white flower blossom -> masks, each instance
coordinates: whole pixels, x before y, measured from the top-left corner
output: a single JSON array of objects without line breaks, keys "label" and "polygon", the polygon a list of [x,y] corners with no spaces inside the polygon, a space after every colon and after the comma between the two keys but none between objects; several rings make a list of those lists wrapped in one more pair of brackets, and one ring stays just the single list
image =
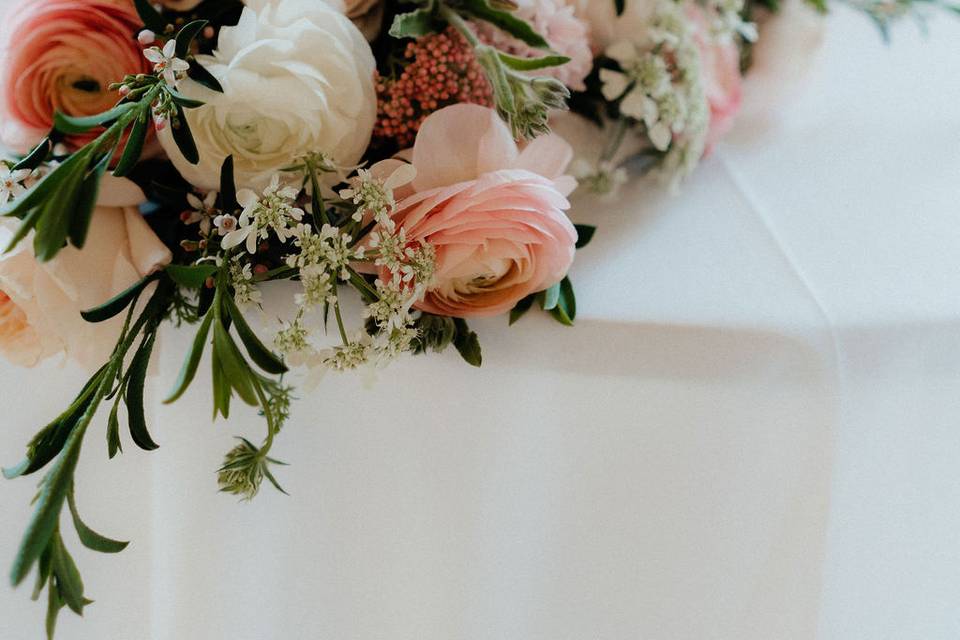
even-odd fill
[{"label": "white flower blossom", "polygon": [[254,304],[259,305],[262,301],[262,295],[255,285],[252,269],[249,263],[243,264],[238,260],[235,259],[230,262],[229,269],[229,273],[231,284],[234,290],[234,300],[240,306],[244,306]]},{"label": "white flower blossom", "polygon": [[190,67],[189,63],[175,56],[176,50],[176,40],[172,38],[167,41],[162,49],[155,46],[144,49],[143,54],[146,59],[154,64],[154,71],[160,74],[168,86],[176,88],[179,81]]},{"label": "white flower blossom", "polygon": [[[188,193],[186,197],[188,204],[192,208],[183,219],[184,224],[190,225],[199,223],[200,234],[205,237],[209,235],[212,227],[213,221],[217,216],[216,201],[218,194],[216,191],[209,191],[202,200],[196,195],[192,193]],[[217,225],[218,230],[223,236],[223,232],[221,226]]]},{"label": "white flower blossom", "polygon": [[12,199],[22,194],[28,188],[22,183],[31,176],[31,171],[27,169],[12,170],[6,164],[0,163],[0,207],[4,206]]},{"label": "white flower blossom", "polygon": [[260,240],[268,239],[272,230],[280,242],[285,242],[294,235],[293,232],[304,215],[303,210],[295,206],[295,199],[298,193],[297,188],[280,185],[279,175],[274,175],[270,183],[260,196],[248,189],[240,190],[237,194],[237,200],[243,208],[238,223],[238,228],[225,235],[222,246],[228,249],[244,243],[248,254],[255,254]]},{"label": "white flower blossom", "polygon": [[416,170],[412,164],[403,163],[399,166],[385,179],[378,178],[369,170],[359,169],[356,176],[349,180],[349,188],[341,190],[339,194],[341,198],[352,201],[358,208],[353,217],[357,222],[362,221],[365,215],[370,214],[379,224],[393,228],[393,223],[389,216],[395,206],[393,190],[409,183],[416,177]]}]

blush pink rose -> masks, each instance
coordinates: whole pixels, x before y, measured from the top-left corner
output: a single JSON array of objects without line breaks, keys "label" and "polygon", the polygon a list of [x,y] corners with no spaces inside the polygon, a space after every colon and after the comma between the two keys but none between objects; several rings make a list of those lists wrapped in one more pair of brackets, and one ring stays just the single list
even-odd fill
[{"label": "blush pink rose", "polygon": [[[435,277],[417,308],[431,313],[464,318],[496,315],[509,311],[521,298],[559,283],[572,265],[577,233],[564,212],[570,207],[566,197],[577,183],[563,172],[573,156],[571,146],[554,134],[538,137],[521,151],[503,122],[491,108],[460,103],[432,113],[421,125],[412,153],[412,162],[418,173],[413,182],[401,193],[393,218],[409,242],[426,241],[435,247],[437,258]],[[380,168],[383,172],[400,161],[388,160]],[[385,270],[380,277],[390,277]]]},{"label": "blush pink rose", "polygon": [[691,2],[686,5],[686,12],[694,27],[694,36],[701,58],[701,78],[711,114],[710,123],[707,139],[707,153],[731,129],[742,104],[742,77],[740,69],[740,52],[733,38],[718,38],[712,34],[707,16],[698,4]]},{"label": "blush pink rose", "polygon": [[[3,16],[0,39],[0,143],[18,152],[26,152],[51,129],[55,110],[74,116],[92,115],[111,108],[118,99],[117,93],[108,89],[109,84],[120,80],[127,74],[150,72],[150,68],[135,37],[142,24],[130,0],[33,0],[19,3]],[[98,131],[66,137],[65,143],[75,150],[95,137]]]},{"label": "blush pink rose", "polygon": [[[41,264],[33,257],[32,238],[26,238],[11,252],[0,255],[0,354],[18,365],[33,366],[45,358],[61,354],[90,370],[100,366],[109,355],[120,332],[122,317],[94,324],[83,320],[79,312],[102,303],[171,260],[171,254],[143,219],[136,205],[145,199],[141,190],[128,180],[106,176],[101,186],[101,193],[92,220],[87,242],[82,251],[70,246],[64,248],[50,261]],[[0,246],[6,246],[16,228],[17,221],[6,219],[0,226]]]}]

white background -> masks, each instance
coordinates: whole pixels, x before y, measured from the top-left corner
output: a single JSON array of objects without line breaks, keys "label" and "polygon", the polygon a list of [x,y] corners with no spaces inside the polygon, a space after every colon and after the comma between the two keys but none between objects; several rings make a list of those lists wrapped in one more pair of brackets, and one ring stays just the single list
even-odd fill
[{"label": "white background", "polygon": [[[293,465],[278,472],[291,497],[266,490],[249,506],[216,493],[214,472],[235,433],[258,438],[262,428],[253,414],[211,426],[208,390],[200,384],[177,406],[156,408],[151,427],[161,449],[146,455],[128,443],[123,457],[108,464],[101,432],[91,428],[78,481],[80,507],[90,524],[134,543],[114,558],[76,551],[93,604],[82,621],[65,611],[58,636],[65,639],[581,640],[824,639],[954,640],[960,636],[960,284],[960,24],[939,17],[926,40],[905,23],[887,48],[864,17],[837,9],[806,90],[788,101],[769,127],[745,122],[676,197],[643,182],[628,189],[622,204],[601,209],[583,204],[574,216],[601,226],[573,270],[580,310],[579,326],[570,330],[533,315],[510,329],[502,319],[474,323],[484,345],[484,368],[473,371],[452,354],[405,361],[385,371],[371,390],[355,378],[328,377],[316,393],[299,401],[276,454]],[[0,450],[14,464],[31,434],[59,410],[83,381],[77,370],[50,366],[27,372],[0,368],[5,414]],[[29,601],[28,588],[0,590],[0,639],[40,638],[44,606]],[[33,479],[0,486],[0,553],[11,559],[28,516]],[[189,335],[166,333],[155,396],[170,387]]]}]

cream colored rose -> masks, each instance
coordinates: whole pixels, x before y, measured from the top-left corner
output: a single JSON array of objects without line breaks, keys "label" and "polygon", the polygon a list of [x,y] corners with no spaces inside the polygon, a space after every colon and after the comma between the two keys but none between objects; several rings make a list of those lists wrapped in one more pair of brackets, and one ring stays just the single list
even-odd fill
[{"label": "cream colored rose", "polygon": [[[106,322],[93,324],[82,320],[80,311],[101,304],[149,273],[170,261],[172,255],[148,226],[135,205],[144,200],[143,194],[132,182],[107,176],[101,186],[101,195],[94,213],[86,245],[82,251],[70,246],[64,248],[50,262],[40,263],[34,258],[30,237],[26,238],[11,252],[0,256],[0,354],[17,364],[31,366],[48,357],[61,353],[92,371],[108,358],[121,330],[122,318],[118,317]],[[0,246],[6,246],[17,226],[17,221],[6,219],[0,227]]]},{"label": "cream colored rose", "polygon": [[216,52],[203,62],[222,84],[225,92],[217,93],[188,80],[181,84],[183,94],[205,101],[205,106],[187,111],[187,118],[200,154],[199,165],[188,164],[177,148],[168,127],[160,136],[163,146],[180,173],[194,185],[209,189],[218,186],[220,166],[227,155],[233,155],[238,185],[258,189],[265,187],[273,174],[307,152],[323,152],[342,165],[355,164],[366,150],[376,115],[376,100],[373,78],[376,63],[366,39],[343,12],[343,6],[320,0],[248,0],[237,26],[222,28]]}]

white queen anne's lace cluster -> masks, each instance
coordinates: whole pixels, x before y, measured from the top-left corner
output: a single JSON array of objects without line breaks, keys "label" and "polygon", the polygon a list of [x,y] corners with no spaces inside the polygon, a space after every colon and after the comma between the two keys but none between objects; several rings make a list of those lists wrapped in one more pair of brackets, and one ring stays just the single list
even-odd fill
[{"label": "white queen anne's lace cluster", "polygon": [[689,21],[684,16],[682,6],[672,0],[659,0],[647,36],[641,41],[620,40],[607,47],[606,55],[618,63],[620,70],[601,69],[602,93],[608,101],[620,100],[620,113],[643,123],[652,146],[666,154],[663,161],[664,171],[674,182],[690,171],[702,155],[706,143],[710,114],[700,74],[700,56]]}]

